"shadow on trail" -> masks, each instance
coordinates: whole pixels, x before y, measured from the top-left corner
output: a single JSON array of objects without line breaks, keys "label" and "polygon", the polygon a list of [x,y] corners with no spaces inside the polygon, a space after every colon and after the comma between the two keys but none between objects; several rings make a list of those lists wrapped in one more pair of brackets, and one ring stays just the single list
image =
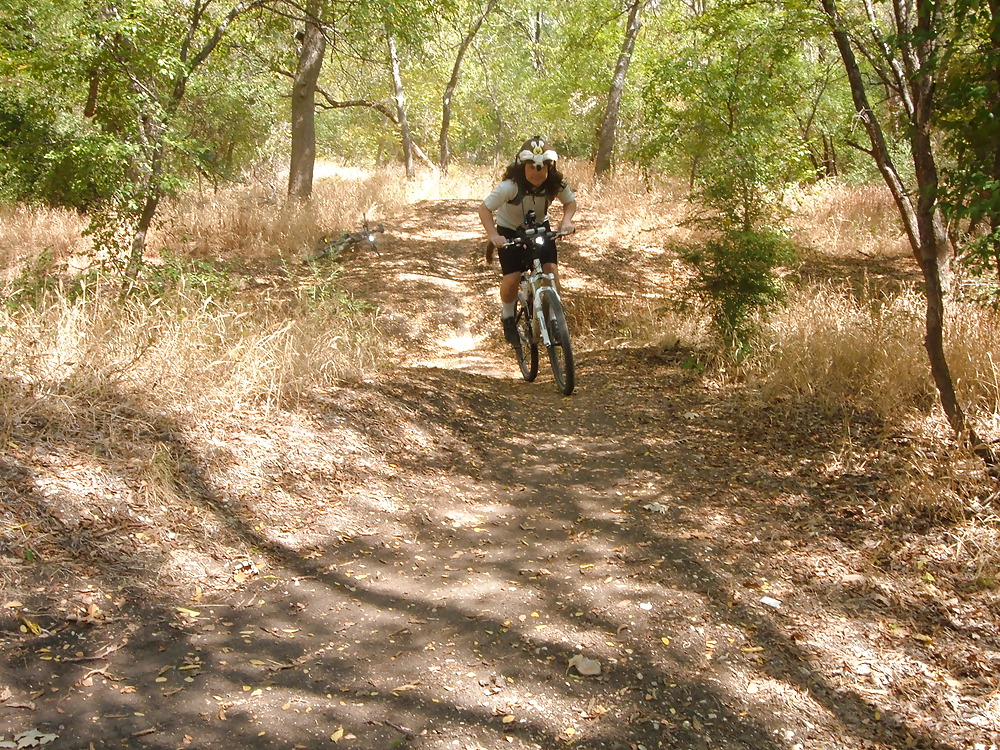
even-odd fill
[{"label": "shadow on trail", "polygon": [[[174,491],[269,559],[272,576],[237,594],[240,602],[191,619],[178,618],[171,592],[144,601],[131,634],[121,633],[88,686],[79,682],[90,662],[39,660],[39,654],[101,652],[101,626],[54,628],[56,635],[19,641],[6,656],[10,688],[28,694],[58,686],[59,701],[40,694],[35,720],[98,748],[141,735],[143,747],[172,747],[194,728],[201,742],[234,740],[247,747],[327,735],[345,725],[369,747],[426,732],[443,739],[461,726],[479,741],[495,744],[503,735],[547,747],[563,736],[550,717],[572,717],[578,747],[609,748],[666,741],[682,747],[784,748],[787,730],[799,738],[810,721],[827,721],[859,741],[939,748],[953,747],[895,719],[858,723],[881,706],[827,684],[776,618],[740,602],[734,581],[754,574],[748,559],[720,566],[696,536],[716,514],[739,512],[716,498],[721,487],[695,484],[683,471],[663,472],[691,460],[720,467],[729,480],[724,493],[737,493],[795,463],[764,436],[745,435],[725,413],[725,400],[696,391],[681,403],[669,393],[692,379],[672,361],[596,352],[580,358],[586,384],[578,396],[564,400],[545,382],[531,385],[442,369],[401,369],[390,382],[358,385],[337,411],[336,400],[315,403],[315,420],[345,419],[391,470],[371,478],[368,488],[391,491],[355,497],[357,518],[383,513],[374,533],[333,532],[330,541],[306,555],[261,533],[256,508],[220,494],[182,430],[120,393],[117,430],[132,431],[131,452],[104,455],[104,471],[126,471],[130,460],[167,454],[178,471]],[[752,680],[769,680],[801,692],[821,714],[774,718],[744,695]],[[96,573],[129,570],[154,578],[163,551],[94,545],[85,561]],[[82,432],[73,416],[36,434],[34,451],[61,451],[72,445],[113,446],[115,436],[103,428]],[[57,513],[43,501],[31,469],[7,459],[7,488],[43,515]],[[581,680],[568,674],[566,664],[578,652],[594,656],[606,667],[601,678]],[[87,548],[87,526],[63,519],[50,526],[64,529],[67,548]],[[794,478],[771,482],[772,499],[791,493],[807,498],[810,488]],[[705,657],[706,642],[725,643],[724,633],[734,640],[723,669]],[[768,660],[756,664],[738,650],[738,634],[767,648]],[[621,384],[620,369],[645,362],[650,371]],[[651,521],[643,503],[667,504],[669,516]],[[697,420],[682,417],[695,408],[704,412]],[[125,522],[111,530],[128,535]]]},{"label": "shadow on trail", "polygon": [[[35,727],[58,734],[73,747],[318,747],[335,736],[347,746],[445,748],[458,738],[467,746],[624,748],[629,746],[774,750],[795,746],[902,747],[953,750],[959,746],[907,722],[875,699],[835,685],[802,644],[792,616],[761,607],[755,582],[782,551],[782,542],[855,546],[848,520],[830,521],[838,490],[821,479],[807,459],[839,450],[836,426],[816,415],[774,414],[774,430],[744,426],[734,394],[710,390],[673,355],[649,351],[579,352],[580,390],[567,400],[544,378],[533,384],[451,369],[399,367],[383,378],[325,395],[298,407],[320,433],[350,445],[342,472],[322,473],[293,453],[276,458],[278,478],[250,495],[221,482],[203,445],[126,390],[114,394],[115,410],[103,414],[81,396],[34,408],[41,420],[10,426],[17,451],[2,464],[5,545],[12,550],[17,524],[44,527],[48,545],[72,552],[47,574],[57,589],[26,603],[48,634],[19,633],[20,621],[8,618],[3,657],[5,687],[34,708],[8,710],[1,727],[7,734]],[[85,513],[94,500],[87,492],[48,491],[44,455],[84,459],[123,494],[112,507],[157,507],[138,467],[162,466],[163,489],[230,547],[252,550],[263,574],[233,583],[231,595],[198,602],[153,582],[185,551],[141,543],[142,522],[128,515]],[[414,300],[412,309],[397,314],[414,336],[477,313],[442,307],[439,291],[467,281],[486,294],[495,279],[465,258],[479,243],[472,235],[455,238],[417,231],[436,209],[441,226],[470,204],[461,201],[422,213],[405,245],[384,242],[383,258],[367,269],[352,265],[357,292],[377,303],[391,273],[393,293]],[[269,527],[268,506],[281,489],[307,496],[315,542],[305,546]],[[58,608],[58,596],[88,577],[115,602],[115,618],[72,623]],[[601,662],[602,675],[581,679],[567,665],[579,653]],[[886,616],[873,601],[842,614],[869,625]],[[793,435],[814,435],[805,446]]]}]

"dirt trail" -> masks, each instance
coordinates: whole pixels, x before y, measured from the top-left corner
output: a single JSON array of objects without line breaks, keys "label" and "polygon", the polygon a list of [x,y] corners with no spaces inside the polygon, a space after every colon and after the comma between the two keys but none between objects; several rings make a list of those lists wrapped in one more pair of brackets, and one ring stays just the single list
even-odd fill
[{"label": "dirt trail", "polygon": [[[299,495],[316,499],[312,515],[282,540],[243,528],[261,554],[229,595],[65,628],[50,636],[8,639],[4,659],[8,696],[0,733],[10,737],[31,729],[57,737],[48,748],[251,748],[646,748],[963,748],[994,741],[995,719],[973,696],[977,674],[960,675],[912,633],[937,633],[950,615],[928,604],[920,591],[890,589],[865,560],[865,514],[881,493],[881,478],[860,468],[836,468],[838,457],[875,441],[873,426],[832,424],[816,413],[771,410],[682,366],[682,354],[655,350],[578,350],[578,390],[571,398],[559,396],[544,365],[536,383],[524,384],[500,339],[495,300],[496,270],[483,268],[473,203],[441,200],[424,204],[388,225],[380,256],[349,259],[344,279],[351,292],[380,306],[385,333],[400,343],[398,363],[385,377],[321,397],[303,409],[327,443],[324,453],[291,447],[284,460],[315,469],[284,477]],[[619,248],[586,248],[574,237],[562,251],[572,313],[572,277],[612,279],[664,269],[622,268]],[[960,697],[947,717],[937,712],[934,701],[947,693]],[[578,656],[599,663],[600,675],[581,675]],[[319,479],[332,452],[344,470]],[[946,644],[959,649],[971,632]]]}]

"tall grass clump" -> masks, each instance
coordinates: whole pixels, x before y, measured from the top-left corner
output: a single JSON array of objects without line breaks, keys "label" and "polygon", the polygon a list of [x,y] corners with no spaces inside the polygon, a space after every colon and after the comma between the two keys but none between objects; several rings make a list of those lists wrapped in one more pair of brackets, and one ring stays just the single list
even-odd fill
[{"label": "tall grass clump", "polygon": [[789,220],[797,241],[828,256],[868,257],[878,255],[911,256],[909,245],[901,226],[898,211],[888,190],[884,185],[851,185],[833,180],[824,180],[794,196],[795,208]]},{"label": "tall grass clump", "polygon": [[114,403],[125,391],[166,414],[197,413],[202,420],[213,414],[234,414],[292,405],[310,391],[361,377],[380,364],[381,348],[376,318],[341,296],[329,296],[320,304],[300,298],[284,301],[237,294],[221,297],[206,292],[205,285],[182,274],[170,288],[148,297],[136,296],[123,303],[99,289],[74,299],[58,289],[46,293],[30,307],[0,308],[0,381],[22,404],[48,402],[50,407],[61,400]]},{"label": "tall grass clump", "polygon": [[[857,297],[829,284],[801,288],[790,298],[788,307],[770,320],[766,327],[767,346],[757,353],[752,364],[766,394],[808,398],[829,408],[868,411],[890,422],[907,413],[931,411],[938,400],[922,343],[925,327],[925,300],[917,290]],[[952,305],[947,336],[949,363],[960,394],[972,416],[995,431],[1000,407],[1000,337],[996,312],[973,304]]]},{"label": "tall grass clump", "polygon": [[307,276],[277,293],[269,287],[245,293],[254,280],[232,265],[254,256],[270,256],[270,273],[281,273],[285,253],[297,242],[311,246],[320,228],[360,220],[361,211],[373,207],[375,196],[386,201],[379,210],[397,210],[401,194],[389,175],[379,173],[353,184],[320,186],[315,203],[296,209],[265,205],[249,189],[186,196],[168,207],[157,233],[154,255],[128,300],[119,300],[120,279],[103,269],[80,238],[85,222],[72,223],[66,215],[56,228],[46,225],[47,210],[7,209],[0,249],[3,303],[0,307],[0,385],[4,394],[2,416],[7,427],[28,413],[62,408],[59,404],[89,404],[112,412],[124,394],[166,415],[197,412],[203,419],[211,415],[258,412],[295,403],[311,391],[362,377],[383,362],[383,346],[375,314],[339,292],[334,271]]},{"label": "tall grass clump", "polygon": [[397,170],[384,168],[374,172],[318,169],[320,176],[315,180],[313,197],[307,204],[285,203],[283,193],[269,185],[235,186],[218,190],[192,191],[167,204],[150,245],[155,249],[195,256],[234,257],[253,259],[278,256],[294,260],[311,251],[319,237],[344,231],[355,231],[365,217],[374,224],[386,216],[396,214],[407,202],[404,182]]},{"label": "tall grass clump", "polygon": [[789,299],[787,306],[772,317],[765,327],[766,348],[760,350],[752,365],[766,394],[807,398],[828,408],[870,411],[887,418],[918,406],[927,408],[934,392],[925,353],[921,345],[924,303],[917,292],[890,296],[874,295],[861,300],[829,284],[798,289]]},{"label": "tall grass clump", "polygon": [[957,302],[952,304],[947,338],[949,363],[956,385],[967,411],[993,434],[1000,432],[1000,312],[992,306],[986,306],[970,302]]},{"label": "tall grass clump", "polygon": [[87,251],[90,242],[82,235],[88,223],[86,217],[71,209],[19,205],[0,205],[0,280],[8,280],[21,273],[25,264],[43,256],[59,261]]}]

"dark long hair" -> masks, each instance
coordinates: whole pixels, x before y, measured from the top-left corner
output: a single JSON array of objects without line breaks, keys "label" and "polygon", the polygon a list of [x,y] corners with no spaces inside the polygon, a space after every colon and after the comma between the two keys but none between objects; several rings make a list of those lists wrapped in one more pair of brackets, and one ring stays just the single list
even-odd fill
[{"label": "dark long hair", "polygon": [[[566,185],[565,179],[554,163],[550,163],[547,178],[538,189],[545,194],[547,200],[551,202]],[[515,162],[507,167],[503,177],[504,180],[513,180],[518,186],[520,194],[532,192],[536,189],[525,178],[525,162]]]}]

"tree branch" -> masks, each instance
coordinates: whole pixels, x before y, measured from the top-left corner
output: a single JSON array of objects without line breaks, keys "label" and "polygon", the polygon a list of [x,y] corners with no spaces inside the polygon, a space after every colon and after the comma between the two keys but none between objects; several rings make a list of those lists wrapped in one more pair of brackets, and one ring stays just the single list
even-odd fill
[{"label": "tree branch", "polygon": [[353,107],[367,107],[376,110],[384,116],[395,125],[399,124],[398,120],[390,107],[379,102],[360,99],[339,101],[335,99],[320,87],[315,90],[322,96],[326,103],[318,103],[317,106],[326,109],[343,109]]}]

